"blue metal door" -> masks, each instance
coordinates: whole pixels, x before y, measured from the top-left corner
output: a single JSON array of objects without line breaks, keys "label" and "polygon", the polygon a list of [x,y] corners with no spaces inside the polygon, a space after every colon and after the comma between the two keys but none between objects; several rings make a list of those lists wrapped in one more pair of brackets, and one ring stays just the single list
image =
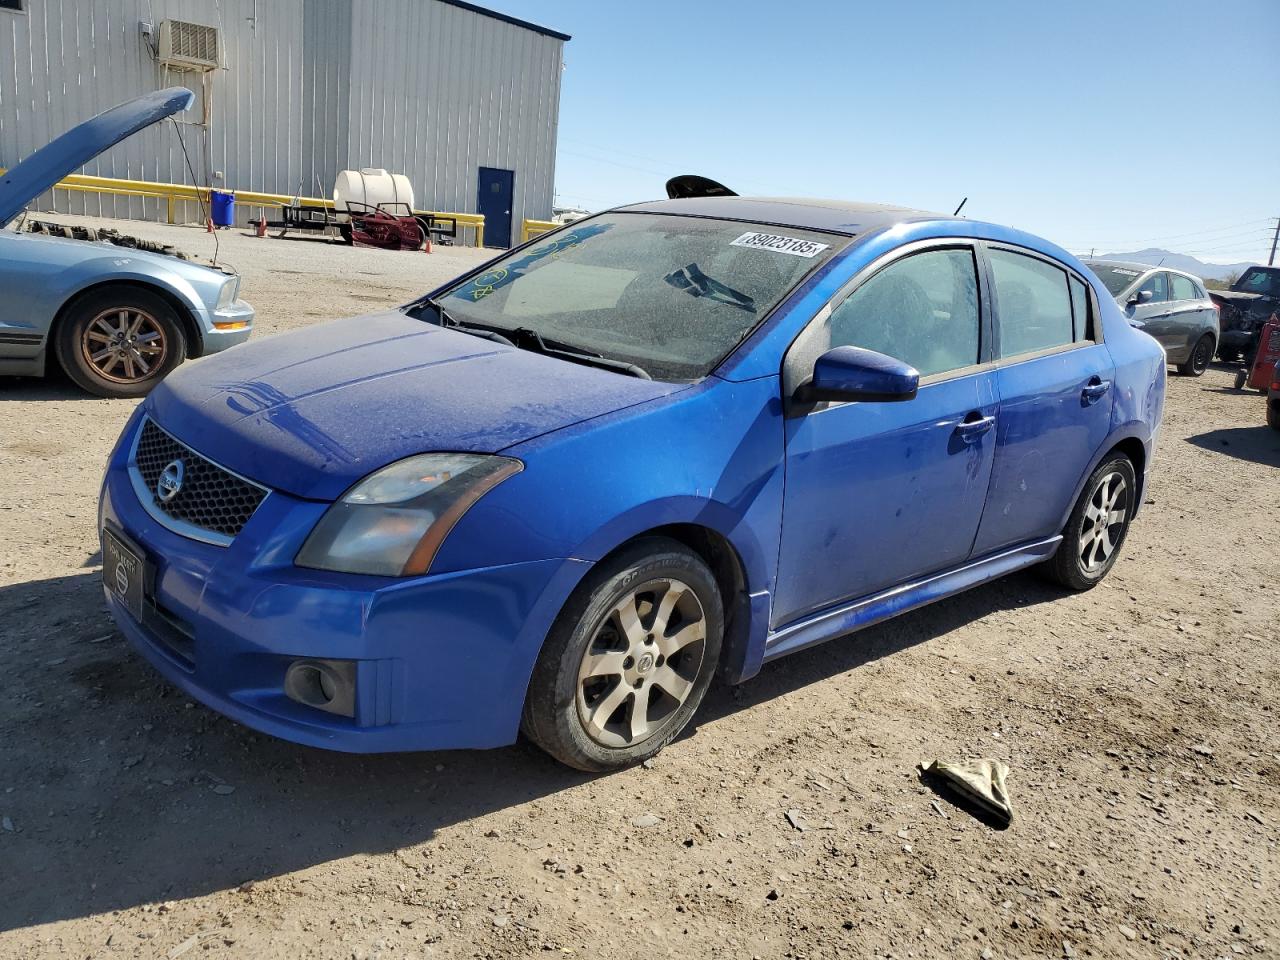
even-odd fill
[{"label": "blue metal door", "polygon": [[480,166],[478,177],[478,212],[485,217],[483,246],[505,248],[511,247],[513,198],[514,190],[514,171]]},{"label": "blue metal door", "polygon": [[863,596],[912,578],[957,565],[968,558],[985,502],[995,446],[992,432],[997,406],[993,371],[984,371],[924,386],[914,400],[898,403],[847,403],[786,422],[786,481],[779,569],[772,623],[776,627],[843,600]]},{"label": "blue metal door", "polygon": [[1085,471],[1110,431],[1113,393],[1114,364],[1104,344],[1087,344],[1073,350],[1010,364],[998,370],[997,388],[1000,396],[1000,421],[996,436],[996,452],[987,502],[974,548],[974,556],[982,556],[1013,545],[1049,537],[1059,532]]}]

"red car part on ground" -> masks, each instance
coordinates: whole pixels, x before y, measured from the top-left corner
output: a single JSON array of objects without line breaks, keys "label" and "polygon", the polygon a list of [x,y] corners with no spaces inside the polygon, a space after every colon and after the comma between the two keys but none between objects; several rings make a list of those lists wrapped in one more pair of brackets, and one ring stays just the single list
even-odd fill
[{"label": "red car part on ground", "polygon": [[1271,383],[1276,365],[1280,360],[1280,314],[1273,314],[1261,331],[1258,345],[1248,377],[1243,384],[1263,392],[1267,391]]}]

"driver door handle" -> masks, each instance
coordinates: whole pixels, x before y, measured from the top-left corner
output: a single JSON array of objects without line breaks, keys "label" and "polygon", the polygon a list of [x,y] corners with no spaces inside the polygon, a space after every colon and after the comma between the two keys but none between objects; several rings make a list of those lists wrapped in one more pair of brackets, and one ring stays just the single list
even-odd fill
[{"label": "driver door handle", "polygon": [[965,420],[958,424],[955,428],[956,435],[965,443],[972,443],[991,430],[995,422],[995,416],[983,416],[975,411],[967,416]]},{"label": "driver door handle", "polygon": [[1082,390],[1082,399],[1086,405],[1091,404],[1102,398],[1110,388],[1111,381],[1104,381],[1095,376],[1089,382]]}]

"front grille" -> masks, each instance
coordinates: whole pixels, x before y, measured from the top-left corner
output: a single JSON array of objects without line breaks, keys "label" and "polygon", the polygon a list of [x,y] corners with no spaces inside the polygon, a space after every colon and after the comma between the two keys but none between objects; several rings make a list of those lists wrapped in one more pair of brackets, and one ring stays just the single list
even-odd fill
[{"label": "front grille", "polygon": [[[268,494],[267,490],[211,462],[168,434],[149,419],[144,420],[135,448],[133,465],[145,490],[144,504],[164,523],[164,517],[215,535],[215,542],[228,542],[237,535]],[[157,484],[165,468],[176,461],[182,464],[181,484],[176,494],[166,502],[157,495]]]}]

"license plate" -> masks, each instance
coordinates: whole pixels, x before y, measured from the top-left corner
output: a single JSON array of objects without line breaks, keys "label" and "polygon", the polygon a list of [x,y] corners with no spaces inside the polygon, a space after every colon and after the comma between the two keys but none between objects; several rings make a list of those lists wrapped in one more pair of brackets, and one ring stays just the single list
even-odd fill
[{"label": "license plate", "polygon": [[105,586],[126,608],[140,622],[143,616],[144,586],[144,564],[142,558],[117,538],[110,531],[104,530],[102,539],[103,577]]}]

